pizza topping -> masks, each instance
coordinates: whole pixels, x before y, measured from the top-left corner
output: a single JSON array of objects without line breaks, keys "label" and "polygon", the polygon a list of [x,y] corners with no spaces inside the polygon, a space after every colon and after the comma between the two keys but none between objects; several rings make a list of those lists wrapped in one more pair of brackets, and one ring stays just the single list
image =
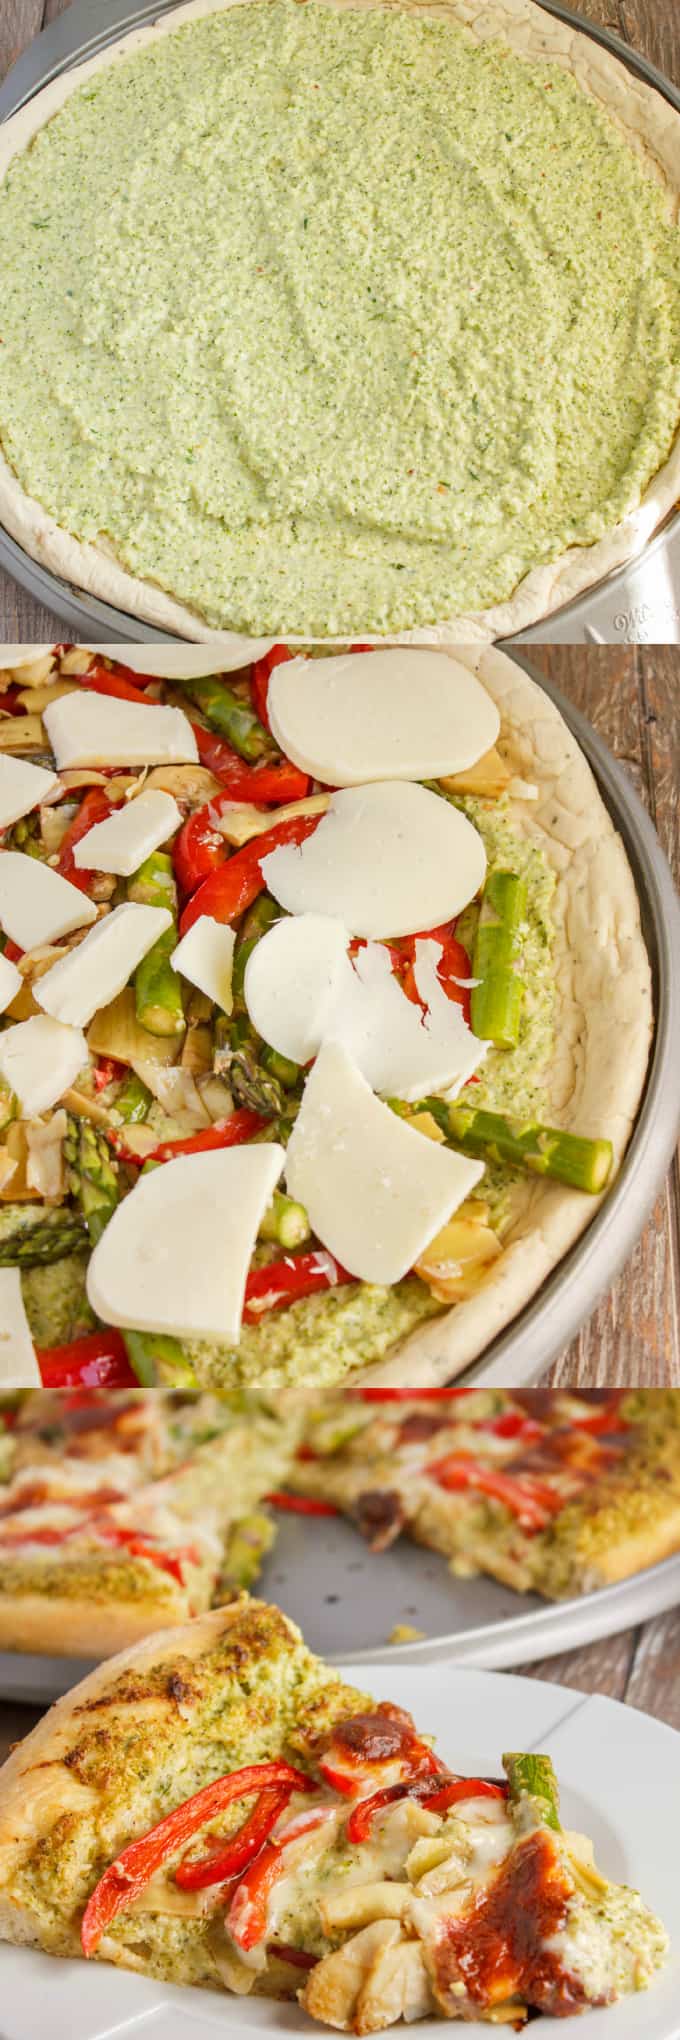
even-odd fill
[{"label": "pizza topping", "polygon": [[127,901],[104,916],[77,947],[65,954],[35,985],[35,1001],[56,1019],[72,1026],[86,1026],[99,1009],[109,1004],[126,986],[132,973],[172,925],[172,917],[167,909]]},{"label": "pizza topping", "polygon": [[79,868],[76,859],[77,846],[96,828],[112,816],[112,805],[108,794],[99,786],[93,786],[86,793],[72,819],[69,823],[61,840],[57,867],[61,874],[85,893],[93,891],[96,883],[96,874]]},{"label": "pizza topping", "polygon": [[[225,1122],[216,1122],[194,1134],[163,1142],[146,1150],[144,1158],[145,1165],[166,1163],[178,1157],[226,1149],[244,1144],[254,1139],[266,1127],[266,1121],[247,1109],[236,1110]],[[108,1137],[111,1145],[119,1156],[133,1165],[140,1160],[128,1146],[124,1136],[113,1131]]]},{"label": "pizza topping", "polygon": [[324,784],[340,787],[391,779],[402,781],[438,777],[473,765],[496,741],[501,723],[495,704],[468,667],[446,654],[402,647],[394,650],[371,650],[360,665],[351,653],[311,661],[300,657],[276,666],[269,680],[268,709],[272,731],[282,750]]},{"label": "pizza topping", "polygon": [[[0,754],[0,830],[4,830],[39,806],[58,785],[57,775],[51,771],[20,758]],[[2,705],[6,705],[6,696]]]},{"label": "pizza topping", "polygon": [[172,796],[159,789],[141,792],[137,797],[118,808],[107,818],[95,823],[74,847],[74,862],[77,868],[90,871],[95,869],[116,875],[130,877],[138,870],[139,866],[175,833],[181,822],[180,810]]},{"label": "pizza topping", "polygon": [[183,936],[201,915],[207,915],[219,922],[231,922],[245,912],[265,889],[266,883],[262,867],[269,859],[269,854],[285,845],[298,845],[319,826],[318,815],[304,815],[276,824],[210,873],[198,887],[185,908],[180,921],[180,929]]},{"label": "pizza topping", "polygon": [[173,707],[108,699],[100,694],[84,692],[78,689],[47,706],[43,718],[59,771],[87,766],[116,766],[196,762],[198,755],[195,736],[184,712]]},{"label": "pizza topping", "polygon": [[355,1797],[366,1783],[387,1770],[391,1774],[386,1782],[444,1774],[444,1769],[430,1747],[417,1736],[411,1716],[391,1703],[382,1703],[374,1710],[348,1717],[335,1725],[330,1738],[318,1760],[318,1766],[324,1780],[343,1796]]},{"label": "pizza topping", "polygon": [[15,1387],[40,1385],[40,1372],[23,1301],[20,1269],[16,1267],[0,1268],[0,1382]]},{"label": "pizza topping", "polygon": [[214,1002],[219,1011],[231,1013],[233,1005],[232,978],[235,939],[234,930],[203,914],[182,938],[170,957],[172,969],[180,973]]},{"label": "pizza topping", "polygon": [[263,876],[267,889],[289,913],[323,913],[340,918],[353,935],[379,938],[408,935],[438,923],[448,922],[473,899],[483,882],[486,865],[484,846],[476,829],[457,808],[419,784],[386,782],[337,791],[309,841],[301,847],[280,848],[264,859]]},{"label": "pizza topping", "polygon": [[59,1347],[37,1349],[42,1386],[51,1389],[64,1389],[81,1386],[100,1387],[110,1390],[127,1386],[137,1386],[136,1378],[132,1373],[123,1341],[118,1332],[113,1329],[86,1335]]},{"label": "pizza topping", "polygon": [[0,1033],[0,1074],[18,1101],[25,1119],[32,1119],[49,1110],[71,1087],[88,1060],[87,1044],[82,1030],[45,1015],[35,1015],[28,1020],[14,1024]]},{"label": "pizza topping", "polygon": [[245,1322],[256,1323],[264,1313],[287,1306],[304,1297],[350,1282],[354,1279],[330,1254],[317,1250],[309,1253],[290,1255],[280,1261],[267,1263],[260,1268],[250,1270],[246,1284],[244,1315]]},{"label": "pizza topping", "polygon": [[16,997],[22,987],[23,981],[21,974],[14,963],[4,954],[0,953],[0,1014],[4,1012]]},{"label": "pizza topping", "polygon": [[456,1985],[462,1980],[471,2002],[485,2008],[516,1998],[555,2015],[583,2009],[590,2000],[579,1978],[566,1970],[560,1956],[550,1948],[551,1939],[564,1928],[573,1887],[557,1847],[546,1830],[532,1833],[513,1850],[489,1887],[478,1892],[469,1907],[442,1916],[435,1939],[434,1958],[437,1989],[446,2010],[456,2004]]},{"label": "pizza topping", "polygon": [[19,852],[5,851],[0,855],[0,924],[7,935],[25,952],[56,941],[96,919],[96,908],[81,891],[40,859]]},{"label": "pizza topping", "polygon": [[424,1470],[442,1487],[449,1492],[472,1489],[504,1504],[526,1530],[541,1530],[562,1505],[562,1496],[546,1483],[530,1476],[518,1477],[483,1466],[465,1453],[452,1453],[432,1463]]},{"label": "pizza topping", "polygon": [[[185,1859],[175,1871],[175,1882],[184,1890],[198,1890],[233,1877],[244,1869],[259,1852],[285,1808],[294,1789],[301,1789],[293,1774],[288,1782],[260,1792],[255,1807],[242,1826],[227,1842],[217,1843],[205,1857]],[[311,1789],[311,1781],[307,1781],[307,1789]]]}]

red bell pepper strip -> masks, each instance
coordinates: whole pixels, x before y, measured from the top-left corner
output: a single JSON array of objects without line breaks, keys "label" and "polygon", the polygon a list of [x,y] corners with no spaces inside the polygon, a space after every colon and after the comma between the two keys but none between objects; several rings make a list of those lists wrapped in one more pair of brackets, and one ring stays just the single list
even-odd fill
[{"label": "red bell pepper strip", "polygon": [[225,768],[221,775],[224,790],[187,818],[177,838],[174,853],[175,874],[183,893],[191,893],[210,872],[226,861],[230,847],[217,824],[217,818],[231,803],[242,801],[264,808],[301,800],[307,796],[311,783],[309,777],[287,761],[267,765],[248,767],[236,755],[233,770]]},{"label": "red bell pepper strip", "polygon": [[264,889],[265,882],[261,869],[262,863],[271,852],[285,844],[299,844],[319,825],[317,816],[295,817],[268,830],[232,856],[204,880],[186,906],[180,922],[180,932],[184,935],[200,916],[206,914],[223,923],[230,923],[244,913]]},{"label": "red bell pepper strip", "polygon": [[293,1787],[289,1785],[261,1792],[254,1809],[236,1833],[226,1842],[219,1842],[206,1856],[181,1862],[175,1873],[175,1880],[180,1888],[190,1890],[200,1889],[231,1878],[246,1868],[268,1838],[280,1815],[287,1806]]},{"label": "red bell pepper strip", "polygon": [[447,1388],[429,1387],[418,1388],[412,1387],[398,1388],[400,1387],[370,1388],[355,1387],[346,1390],[345,1394],[351,1398],[377,1404],[383,1403],[428,1400],[444,1401],[455,1400],[472,1395],[476,1392],[468,1387]]},{"label": "red bell pepper strip", "polygon": [[126,1067],[111,1057],[100,1057],[93,1073],[93,1082],[95,1091],[99,1092],[121,1076]]},{"label": "red bell pepper strip", "polygon": [[257,1323],[265,1312],[284,1307],[306,1296],[352,1281],[356,1279],[329,1255],[318,1250],[270,1263],[250,1272],[246,1282],[244,1317],[246,1322]]},{"label": "red bell pepper strip", "polygon": [[620,1414],[620,1403],[625,1390],[617,1391],[603,1403],[596,1406],[593,1410],[582,1416],[570,1418],[570,1427],[593,1434],[628,1430],[629,1426]]},{"label": "red bell pepper strip", "polygon": [[95,664],[86,673],[79,677],[79,684],[88,690],[113,698],[148,706],[144,692],[139,685],[123,677],[121,673],[113,673],[106,668]]},{"label": "red bell pepper strip", "polygon": [[183,1802],[153,1828],[132,1842],[107,1869],[97,1883],[86,1906],[81,1928],[81,1942],[85,1956],[91,1956],[113,1920],[145,1887],[170,1856],[191,1840],[192,1836],[233,1802],[272,1786],[289,1785],[291,1790],[309,1791],[314,1785],[307,1776],[282,1761],[252,1765],[219,1777]]},{"label": "red bell pepper strip", "polygon": [[8,961],[19,962],[25,953],[17,944],[10,939],[6,939],[2,953]]},{"label": "red bell pepper strip", "polygon": [[459,1006],[468,1025],[470,1018],[470,986],[458,981],[469,979],[471,975],[470,959],[466,951],[456,938],[450,926],[440,926],[428,931],[404,938],[399,944],[402,954],[408,960],[403,980],[403,988],[407,996],[422,1004],[415,980],[416,944],[421,941],[431,941],[440,945],[441,953],[436,966],[438,979],[448,998]]},{"label": "red bell pepper strip", "polygon": [[330,1808],[299,1816],[277,1841],[267,1843],[241,1879],[233,1896],[226,1917],[227,1930],[239,1947],[247,1951],[265,1938],[267,1927],[267,1908],[269,1895],[274,1884],[285,1871],[284,1853],[288,1845],[329,1818]]},{"label": "red bell pepper strip", "polygon": [[283,644],[276,644],[259,659],[253,662],[250,679],[250,691],[253,710],[265,729],[270,730],[268,711],[268,689],[271,673],[276,665],[291,660],[295,655]]},{"label": "red bell pepper strip", "polygon": [[564,1506],[563,1497],[539,1479],[525,1475],[520,1477],[480,1466],[471,1456],[462,1453],[449,1455],[432,1463],[424,1470],[448,1492],[476,1490],[505,1505],[518,1520],[524,1530],[535,1531],[542,1529],[553,1515]]},{"label": "red bell pepper strip", "polygon": [[357,1845],[368,1839],[375,1816],[385,1807],[409,1797],[425,1802],[429,1810],[442,1812],[452,1805],[467,1798],[488,1797],[503,1799],[507,1796],[507,1788],[481,1779],[458,1779],[439,1782],[435,1779],[416,1779],[386,1788],[360,1801],[350,1814],[346,1829],[347,1841]]},{"label": "red bell pepper strip", "polygon": [[265,1496],[267,1503],[284,1511],[309,1516],[337,1517],[340,1512],[335,1505],[316,1499],[280,1491],[273,1491]]},{"label": "red bell pepper strip", "polygon": [[75,847],[86,835],[92,827],[109,818],[112,807],[107,795],[102,788],[95,786],[87,791],[76,814],[67,829],[61,843],[57,867],[58,872],[81,890],[88,892],[95,874],[91,869],[80,868],[75,864],[74,855]]},{"label": "red bell pepper strip", "polygon": [[265,1128],[268,1121],[246,1107],[234,1112],[228,1120],[214,1124],[192,1135],[169,1140],[161,1143],[142,1158],[127,1147],[124,1135],[113,1129],[107,1129],[106,1136],[117,1155],[123,1160],[139,1168],[144,1160],[162,1164],[180,1156],[229,1148],[249,1141]]},{"label": "red bell pepper strip", "polygon": [[308,1951],[296,1948],[290,1944],[271,1939],[267,1945],[267,1953],[286,1963],[308,1971],[316,1967],[319,1959]]},{"label": "red bell pepper strip", "polygon": [[521,1413],[509,1411],[503,1414],[483,1420],[474,1427],[480,1431],[504,1439],[515,1440],[524,1443],[532,1443],[545,1436],[544,1426],[535,1419]]},{"label": "red bell pepper strip", "polygon": [[184,1565],[188,1562],[199,1563],[198,1555],[194,1547],[189,1546],[172,1554],[154,1544],[150,1538],[123,1526],[95,1519],[91,1526],[102,1542],[121,1546],[127,1550],[131,1556],[145,1559],[167,1573],[183,1586],[185,1582]]},{"label": "red bell pepper strip", "polygon": [[90,1334],[58,1347],[37,1349],[37,1356],[44,1387],[54,1389],[81,1387],[114,1389],[120,1387],[138,1387],[138,1383],[131,1369],[121,1336],[115,1329]]}]

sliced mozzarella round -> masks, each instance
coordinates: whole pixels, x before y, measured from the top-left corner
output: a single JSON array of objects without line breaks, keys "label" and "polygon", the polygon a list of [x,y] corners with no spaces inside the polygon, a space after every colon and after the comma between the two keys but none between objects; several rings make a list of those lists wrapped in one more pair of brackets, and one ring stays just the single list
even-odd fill
[{"label": "sliced mozzarella round", "polygon": [[233,928],[204,915],[199,917],[179,943],[170,957],[172,968],[181,974],[227,1014],[232,1012],[232,976],[235,935]]},{"label": "sliced mozzarella round", "polygon": [[268,687],[268,715],[275,740],[292,761],[324,784],[343,787],[384,779],[413,780],[438,777],[470,767],[495,743],[501,723],[497,707],[474,674],[461,662],[443,653],[402,647],[359,655],[349,653],[318,660],[298,658],[274,667]]},{"label": "sliced mozzarella round", "polygon": [[[176,644],[148,643],[125,647],[124,665],[134,672],[159,678],[189,680],[242,668],[251,661],[260,658],[272,645],[272,639],[248,641],[248,651],[244,658],[243,640],[237,640],[232,648],[225,646],[215,649],[209,641],[204,644]],[[117,661],[122,657],[120,645],[80,645],[78,648]]]},{"label": "sliced mozzarella round", "polygon": [[306,1084],[302,1104],[286,1152],[286,1179],[289,1193],[305,1205],[314,1233],[350,1273],[365,1281],[388,1286],[402,1279],[482,1176],[483,1166],[432,1142],[406,1124],[377,1099],[342,1046],[331,1041],[322,1048]]},{"label": "sliced mozzarella round", "polygon": [[15,964],[0,953],[0,1013],[4,1013],[22,988],[23,979]]},{"label": "sliced mozzarella round", "polygon": [[181,814],[174,797],[159,789],[150,789],[120,807],[107,819],[93,826],[74,848],[74,862],[79,869],[95,870],[125,877],[131,876],[147,858],[175,833],[181,822]]},{"label": "sliced mozzarella round", "polygon": [[118,1206],[93,1253],[88,1269],[87,1290],[90,1305],[106,1324],[179,1337],[221,1339],[235,1344],[239,1341],[246,1279],[260,1223],[281,1173],[285,1152],[279,1144],[263,1143],[176,1158],[143,1177]]},{"label": "sliced mozzarella round", "polygon": [[350,959],[348,932],[340,921],[313,914],[283,917],[256,945],[245,969],[244,992],[246,1007],[257,1033],[278,1052],[303,1065],[317,1055],[325,1039],[331,1038],[342,1043],[373,1090],[410,1101],[429,1091],[459,1089],[484,1059],[488,1046],[473,1035],[458,1005],[447,997],[436,974],[441,945],[427,940],[416,944],[415,983],[427,1010],[407,998],[394,971],[388,950],[381,943],[367,942]]},{"label": "sliced mozzarella round", "polygon": [[56,963],[34,985],[35,1002],[56,1019],[72,1026],[86,1026],[99,1009],[109,1004],[127,984],[134,970],[156,941],[173,924],[169,910],[128,902],[103,917],[79,945]]},{"label": "sliced mozzarella round", "polygon": [[22,759],[0,754],[0,830],[5,828],[35,809],[58,784],[57,774]]},{"label": "sliced mozzarella round", "polygon": [[16,1268],[0,1269],[0,1385],[5,1388],[41,1385],[41,1376],[23,1301],[20,1269]]},{"label": "sliced mozzarella round", "polygon": [[0,1073],[19,1101],[23,1117],[32,1118],[49,1110],[73,1084],[88,1060],[87,1042],[79,1028],[61,1024],[58,1020],[42,1015],[37,1015],[0,1031]]},{"label": "sliced mozzarella round", "polygon": [[463,814],[444,798],[416,784],[387,782],[336,792],[316,829],[302,844],[279,847],[263,859],[261,869],[268,890],[291,914],[320,913],[341,919],[353,935],[384,938],[420,932],[451,920],[475,895],[485,880],[486,858],[481,836]]},{"label": "sliced mozzarella round", "polygon": [[53,702],[43,712],[43,720],[59,770],[87,767],[195,763],[198,757],[196,740],[189,720],[182,710],[157,704],[136,704],[76,688]]},{"label": "sliced mozzarella round", "polygon": [[317,1054],[336,1014],[346,980],[352,973],[347,952],[348,933],[340,920],[312,913],[281,918],[257,943],[248,960],[244,978],[244,999],[254,1027],[268,1044],[298,1064],[305,1064]]},{"label": "sliced mozzarella round", "polygon": [[19,852],[4,852],[0,857],[0,924],[12,941],[24,951],[53,942],[96,919],[97,908],[86,894],[40,860]]}]

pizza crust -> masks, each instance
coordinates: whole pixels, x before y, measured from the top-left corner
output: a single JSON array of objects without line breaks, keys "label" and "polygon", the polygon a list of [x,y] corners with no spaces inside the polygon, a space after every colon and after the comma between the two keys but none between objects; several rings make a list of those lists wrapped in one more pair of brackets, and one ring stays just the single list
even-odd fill
[{"label": "pizza crust", "polygon": [[[638,898],[626,852],[598,792],[590,767],[561,715],[540,686],[500,650],[459,648],[455,655],[477,675],[500,707],[502,730],[499,747],[517,775],[539,784],[539,801],[513,804],[513,828],[534,837],[538,829],[544,855],[558,877],[553,907],[556,1004],[554,1023],[556,1047],[548,1074],[545,1117],[576,1132],[611,1139],[618,1168],[631,1135],[646,1076],[653,1030],[651,972],[641,929]],[[375,1383],[444,1384],[477,1358],[536,1294],[540,1286],[589,1223],[602,1200],[535,1176],[522,1185],[522,1206],[514,1220],[503,1255],[477,1294],[412,1332],[393,1358],[363,1371],[359,1378]]]},{"label": "pizza crust", "polygon": [[[636,78],[623,62],[585,33],[545,12],[536,0],[431,0],[322,0],[335,7],[406,7],[410,12],[454,18],[478,40],[503,39],[515,53],[529,60],[559,63],[611,115],[652,174],[665,186],[672,217],[680,210],[680,113],[655,89]],[[680,431],[667,461],[654,476],[638,506],[607,535],[592,546],[571,548],[551,564],[535,568],[519,583],[510,600],[484,611],[459,615],[397,636],[397,642],[442,645],[488,642],[524,630],[582,594],[639,553],[680,497]],[[129,574],[104,538],[98,544],[84,543],[67,533],[24,489],[0,452],[0,522],[31,557],[75,586],[155,627],[181,637],[222,644],[232,666],[253,656],[254,639],[231,631],[213,632],[199,615],[152,583]],[[0,133],[0,179],[12,161],[87,77],[188,21],[249,0],[190,0],[151,25],[134,31],[113,46],[51,82],[6,122]],[[331,640],[288,637],[289,643],[327,643]]]},{"label": "pizza crust", "polygon": [[[129,1648],[168,1624],[173,1619],[167,1600],[161,1601],[150,1594],[131,1601],[110,1598],[104,1601],[60,1595],[55,1582],[46,1593],[31,1592],[5,1593],[0,1597],[0,1650],[42,1655],[98,1660]],[[188,1619],[189,1610],[185,1600],[176,1607],[175,1622],[180,1625]]]}]

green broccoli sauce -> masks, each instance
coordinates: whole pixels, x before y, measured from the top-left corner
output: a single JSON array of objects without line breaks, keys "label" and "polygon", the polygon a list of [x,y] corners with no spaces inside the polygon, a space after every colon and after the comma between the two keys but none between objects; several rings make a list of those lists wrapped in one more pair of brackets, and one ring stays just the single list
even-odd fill
[{"label": "green broccoli sauce", "polygon": [[213,627],[342,639],[415,626],[507,599],[529,569],[600,538],[634,507],[671,448],[680,415],[680,234],[665,190],[604,109],[559,64],[522,60],[496,39],[480,43],[451,18],[268,0],[193,20],[88,78],[10,166],[0,197],[0,266],[3,277],[0,440],[25,491],[82,541],[104,538],[127,569],[178,596]]}]

